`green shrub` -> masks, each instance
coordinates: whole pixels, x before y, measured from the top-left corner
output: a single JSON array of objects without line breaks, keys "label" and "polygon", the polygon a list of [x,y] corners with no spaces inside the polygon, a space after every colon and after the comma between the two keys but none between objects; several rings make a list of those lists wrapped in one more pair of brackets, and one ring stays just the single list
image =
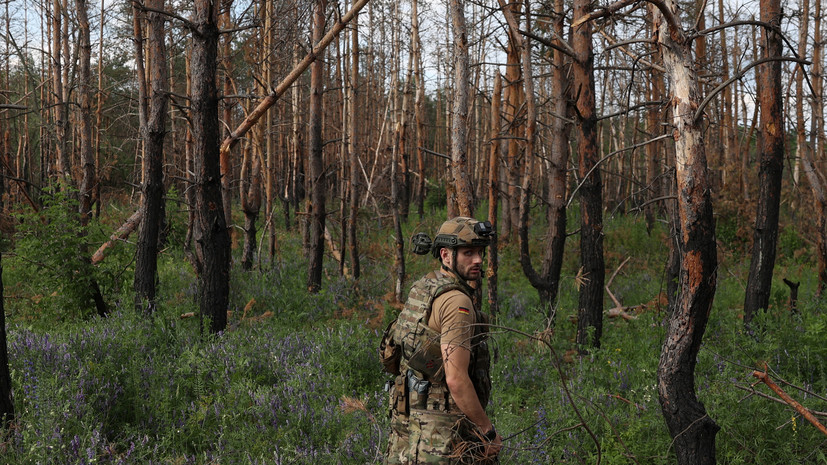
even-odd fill
[{"label": "green shrub", "polygon": [[31,301],[41,317],[55,318],[59,321],[88,316],[95,313],[93,297],[93,284],[97,284],[102,290],[114,293],[121,289],[120,280],[123,276],[123,272],[110,267],[99,268],[92,265],[90,259],[91,254],[90,245],[102,243],[102,234],[94,223],[82,228],[78,216],[78,203],[75,190],[49,191],[42,196],[43,206],[40,212],[27,211],[17,215],[18,224],[14,238],[14,247],[9,264],[8,286],[32,297]]}]

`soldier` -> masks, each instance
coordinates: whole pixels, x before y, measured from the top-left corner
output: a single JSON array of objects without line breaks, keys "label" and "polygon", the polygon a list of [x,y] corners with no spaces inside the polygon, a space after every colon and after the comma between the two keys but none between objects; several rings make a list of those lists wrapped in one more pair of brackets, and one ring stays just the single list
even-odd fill
[{"label": "soldier", "polygon": [[394,347],[401,356],[397,365],[390,371],[397,375],[391,386],[389,382],[391,430],[385,464],[495,464],[502,445],[502,438],[496,431],[485,410],[490,394],[490,359],[487,344],[487,317],[472,304],[473,286],[481,277],[484,252],[494,234],[490,221],[482,222],[466,217],[457,217],[444,222],[432,244],[428,235],[420,233],[413,238],[415,253],[424,254],[430,251],[441,261],[441,268],[429,273],[413,285],[404,308],[395,322],[389,327],[379,352]]}]

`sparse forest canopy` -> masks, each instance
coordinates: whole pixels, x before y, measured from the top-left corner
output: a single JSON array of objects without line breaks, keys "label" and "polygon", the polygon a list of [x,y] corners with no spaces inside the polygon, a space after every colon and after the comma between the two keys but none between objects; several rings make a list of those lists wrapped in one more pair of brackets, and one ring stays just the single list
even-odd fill
[{"label": "sparse forest canopy", "polygon": [[824,331],[827,325],[823,294],[827,279],[827,198],[822,0],[797,0],[782,11],[780,0],[676,2],[672,0],[591,2],[585,0],[387,1],[177,1],[2,0],[0,8],[0,450],[6,463],[381,463],[388,429],[385,381],[374,355],[380,332],[398,313],[411,283],[438,263],[409,253],[414,233],[433,234],[445,218],[460,215],[491,221],[498,233],[486,257],[486,279],[475,303],[492,316],[494,392],[487,413],[505,440],[499,463],[826,463]]}]

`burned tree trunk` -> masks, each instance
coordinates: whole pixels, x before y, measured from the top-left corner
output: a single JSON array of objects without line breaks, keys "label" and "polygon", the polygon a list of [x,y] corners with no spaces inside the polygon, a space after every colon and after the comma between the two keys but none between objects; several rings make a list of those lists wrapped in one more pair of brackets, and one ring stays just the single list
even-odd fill
[{"label": "burned tree trunk", "polygon": [[[61,64],[62,59],[61,55],[68,39],[64,35],[62,23],[65,18],[65,14],[61,0],[53,0],[53,22],[52,20],[53,44],[52,52],[53,62],[53,73],[52,77],[53,85],[55,132],[55,144],[57,164],[57,171],[61,182],[71,186],[71,166],[67,143],[69,128],[69,106],[67,101],[68,97],[66,90],[66,78],[62,75],[70,68]],[[64,56],[62,60],[70,61],[70,56]]]},{"label": "burned tree trunk", "polygon": [[[795,78],[796,93],[795,108],[796,150],[795,162],[793,169],[793,180],[796,185],[800,182],[800,167],[802,163],[803,152],[807,143],[806,127],[804,115],[804,102],[808,97],[804,94],[803,81],[805,70],[803,66],[796,67]],[[802,14],[799,25],[799,40],[798,57],[804,59],[806,56],[809,45],[808,41],[809,33],[809,14]],[[810,12],[810,4],[809,0],[800,0],[801,11]]]},{"label": "burned tree trunk", "polygon": [[[84,0],[76,0],[76,9],[78,24],[79,75],[78,82],[78,89],[80,104],[78,119],[80,159],[82,178],[78,207],[79,235],[86,236],[86,227],[91,219],[92,195],[95,182],[95,166],[92,142],[91,67],[91,48],[90,27],[88,17],[88,3]],[[95,304],[98,315],[102,317],[108,313],[108,309],[103,297],[96,279],[92,277],[89,288],[89,295]],[[62,182],[71,183],[71,168],[64,171]],[[87,257],[87,248],[84,243],[80,248],[81,257]],[[68,79],[64,79],[65,85]]]},{"label": "burned tree trunk", "polygon": [[[602,186],[600,169],[597,165],[599,158],[597,145],[594,72],[593,64],[594,59],[591,22],[586,22],[572,27],[572,44],[575,55],[572,66],[573,84],[571,95],[575,102],[574,107],[578,129],[577,140],[579,160],[578,169],[582,184],[580,188],[581,216],[581,272],[584,279],[580,287],[577,334],[576,341],[584,349],[588,346],[599,347],[602,330],[603,300],[605,273],[603,252],[602,197]],[[576,0],[574,6],[574,17],[580,17],[590,13],[592,4],[587,0]]]},{"label": "burned tree trunk", "polygon": [[[492,96],[490,130],[490,145],[488,183],[488,220],[492,223],[493,231],[497,231],[497,214],[499,194],[499,155],[500,145],[499,141],[501,114],[502,86],[502,76],[498,71],[495,76],[494,88]],[[499,247],[496,234],[489,247],[487,274],[489,312],[495,320],[499,311],[498,300],[498,286],[497,273],[499,265],[498,251]]]},{"label": "burned tree trunk", "polygon": [[818,279],[818,287],[816,293],[818,296],[822,296],[827,285],[827,181],[822,172],[818,170],[812,158],[812,149],[808,146],[803,152],[802,163],[805,175],[811,187],[816,212],[816,229],[817,233],[816,242],[817,247]]},{"label": "burned tree trunk", "polygon": [[223,331],[227,324],[227,311],[229,300],[230,242],[222,201],[219,155],[220,134],[218,114],[218,100],[216,80],[218,40],[219,32],[217,25],[217,4],[209,0],[196,0],[194,4],[194,25],[191,58],[192,79],[191,90],[191,106],[196,206],[194,232],[197,255],[196,265],[199,283],[199,302],[201,318],[209,318],[209,328],[212,333]]},{"label": "burned tree trunk", "polygon": [[95,162],[92,139],[92,123],[91,44],[90,26],[88,15],[88,5],[86,0],[76,0],[76,6],[78,25],[78,42],[79,56],[78,79],[78,90],[80,107],[78,120],[80,159],[82,176],[79,188],[79,210],[81,225],[87,225],[92,214],[93,191],[96,183],[95,174]]},{"label": "burned tree trunk", "polygon": [[[221,59],[223,71],[223,95],[221,101],[223,107],[220,127],[224,128],[223,134],[225,138],[229,135],[229,130],[233,125],[233,110],[234,102],[229,96],[232,92],[232,63],[231,48],[232,34],[222,34],[221,41]],[[232,192],[231,188],[233,172],[229,151],[220,151],[221,188],[225,220],[230,226],[232,223]],[[232,28],[231,21],[231,13],[232,0],[222,0],[220,4],[223,11],[219,19],[223,28],[228,30]]]},{"label": "burned tree trunk", "polygon": [[[762,65],[759,74],[760,85],[759,101],[761,112],[761,159],[760,163],[758,203],[754,227],[752,257],[745,295],[744,310],[744,323],[748,328],[757,311],[768,308],[778,237],[778,226],[781,186],[784,156],[784,141],[785,137],[783,115],[781,80],[781,61],[773,61]],[[781,13],[780,0],[761,0],[760,5],[761,21],[776,27],[780,25]],[[763,28],[765,58],[773,58],[780,57],[782,53],[782,38],[775,30]]]},{"label": "burned tree trunk", "polygon": [[422,73],[421,42],[419,31],[418,8],[418,0],[413,0],[411,4],[411,52],[413,56],[413,78],[416,86],[414,107],[416,159],[417,163],[417,186],[415,190],[416,194],[417,211],[420,221],[424,218],[425,180],[424,153],[422,149],[425,145],[425,132],[424,123],[425,119],[424,84]]},{"label": "burned tree trunk", "polygon": [[691,53],[691,42],[680,29],[676,18],[680,18],[678,7],[672,0],[666,0],[662,14],[655,14],[656,21],[661,21],[658,37],[664,64],[672,81],[672,105],[673,131],[676,147],[676,169],[681,260],[678,293],[663,346],[658,369],[658,388],[660,404],[670,433],[674,441],[678,465],[702,465],[715,463],[715,435],[720,428],[708,415],[695,393],[694,372],[698,353],[708,320],[716,287],[717,260],[714,223],[701,121],[694,114],[701,100]]},{"label": "burned tree trunk", "polygon": [[[359,205],[359,198],[361,179],[361,174],[359,170],[359,157],[358,132],[359,122],[358,118],[359,110],[359,54],[358,31],[358,16],[354,16],[351,34],[351,52],[352,56],[351,71],[351,80],[349,89],[351,96],[350,100],[349,145],[349,158],[348,162],[350,183],[347,228],[352,277],[358,280],[361,275],[357,231],[357,224]],[[416,2],[414,0],[414,9]]]},{"label": "burned tree trunk", "polygon": [[[503,141],[506,145],[505,168],[503,178],[506,182],[500,190],[504,193],[502,205],[501,239],[506,240],[511,237],[512,233],[517,234],[519,220],[520,154],[520,149],[518,140],[524,137],[524,125],[520,114],[524,105],[525,98],[521,84],[522,76],[520,42],[520,36],[510,30],[506,51],[507,66],[505,72],[503,112],[509,123],[509,136]],[[500,5],[504,15],[514,18],[512,30],[516,28],[516,16],[521,13],[521,2],[514,0],[506,5],[504,0]]]},{"label": "burned tree trunk", "polygon": [[[552,306],[557,292],[559,280],[559,267],[556,274],[550,264],[553,257],[549,257],[550,243],[546,244],[546,255],[542,264],[542,272],[538,272],[533,266],[529,249],[529,197],[531,193],[531,184],[536,157],[534,153],[535,148],[537,119],[531,58],[531,45],[528,38],[518,40],[521,44],[526,108],[526,114],[525,133],[526,145],[520,200],[519,204],[518,233],[520,256],[520,263],[524,273],[533,287],[538,291],[541,304],[547,316],[551,318],[553,314]],[[503,8],[504,13],[508,19],[511,34],[519,38],[516,19],[509,18],[510,10]],[[556,230],[552,229],[560,224],[551,222],[560,219],[549,215],[549,234],[553,235]],[[526,29],[530,31],[530,10],[526,4]],[[565,199],[556,199],[564,204]],[[557,257],[560,264],[563,257]],[[564,195],[566,185],[562,186]],[[555,214],[559,211],[554,208]],[[565,215],[565,205],[563,211]]]},{"label": "burned tree trunk", "polygon": [[[309,163],[311,195],[309,216],[310,238],[308,273],[308,291],[317,293],[321,287],[323,261],[324,255],[324,234],[326,214],[325,208],[325,181],[323,159],[322,119],[323,70],[324,64],[316,60],[311,66],[310,112],[309,119]],[[313,44],[319,43],[322,38],[324,31],[326,0],[317,0],[314,13],[313,34]]]},{"label": "burned tree trunk", "polygon": [[[716,463],[715,450],[715,436],[720,428],[708,415],[703,405],[697,398],[694,385],[694,373],[697,357],[708,320],[716,287],[717,263],[715,229],[701,119],[698,110],[701,100],[691,49],[692,41],[684,32],[680,24],[681,12],[674,0],[654,2],[658,9],[653,16],[657,26],[657,39],[667,74],[672,81],[671,111],[676,152],[675,156],[679,227],[679,247],[681,253],[678,294],[663,345],[658,368],[658,393],[663,414],[671,436],[679,465],[706,465]],[[579,18],[572,24],[577,25],[602,16],[624,5],[623,0],[593,14]]]},{"label": "burned tree trunk", "polygon": [[454,48],[454,67],[455,73],[451,146],[451,175],[452,175],[459,215],[464,216],[472,216],[474,207],[473,190],[470,184],[467,165],[467,127],[469,88],[469,59],[467,30],[464,12],[464,3],[460,0],[450,0],[449,5],[453,26]]},{"label": "burned tree trunk", "polygon": [[150,85],[150,98],[147,121],[141,127],[142,137],[145,149],[144,174],[143,173],[142,219],[136,253],[136,261],[134,283],[136,309],[150,312],[154,309],[156,289],[159,237],[163,208],[163,155],[169,92],[167,57],[165,42],[164,17],[157,11],[163,11],[164,0],[151,0],[146,3],[154,10],[148,13],[149,27],[149,55],[151,80]]},{"label": "burned tree trunk", "polygon": [[261,133],[266,130],[266,126],[260,130],[254,132],[256,141],[253,145],[245,150],[242,165],[240,179],[240,193],[241,207],[244,214],[244,241],[241,264],[243,269],[247,271],[251,270],[253,266],[257,244],[257,234],[256,223],[262,203],[262,178],[261,174],[264,154],[261,153]]},{"label": "burned tree trunk", "polygon": [[[568,103],[565,97],[568,87],[566,56],[559,50],[554,50],[554,69],[552,79],[552,90],[554,111],[557,116],[552,120],[552,135],[550,164],[547,182],[547,197],[548,207],[547,220],[548,224],[542,273],[548,280],[547,306],[551,311],[557,299],[565,245],[567,221],[567,173],[569,154],[569,125],[563,117],[568,111]],[[556,0],[555,5],[556,16],[553,25],[558,37],[563,37],[564,6],[562,0]]]},{"label": "burned tree trunk", "polygon": [[[662,159],[662,145],[659,141],[647,143],[645,151],[646,157],[646,185],[648,200],[645,210],[645,215],[647,230],[650,234],[655,224],[656,211],[660,210],[654,199],[662,195],[661,185],[666,184],[660,181],[661,175],[658,171],[663,164]],[[651,140],[662,133],[661,125],[662,119],[661,105],[648,109],[646,119],[646,127],[648,135]],[[662,91],[663,81],[660,73],[652,69],[649,73],[648,85],[649,101],[658,102],[662,99]],[[653,9],[654,5],[649,7]]]},{"label": "burned tree trunk", "polygon": [[402,187],[398,181],[397,166],[400,157],[399,148],[401,146],[400,135],[397,131],[395,147],[392,149],[391,172],[391,207],[393,219],[393,227],[395,240],[394,269],[395,273],[394,288],[394,298],[396,302],[400,303],[404,302],[403,295],[403,287],[405,276],[404,242],[402,228],[402,221],[400,209],[400,191]]}]

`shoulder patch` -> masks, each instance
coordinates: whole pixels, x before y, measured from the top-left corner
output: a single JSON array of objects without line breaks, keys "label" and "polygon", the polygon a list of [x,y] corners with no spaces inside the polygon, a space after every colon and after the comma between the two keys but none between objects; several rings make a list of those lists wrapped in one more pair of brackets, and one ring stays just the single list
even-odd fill
[{"label": "shoulder patch", "polygon": [[467,314],[466,315],[470,313],[470,311],[468,308],[462,307],[458,307],[458,309],[459,313],[463,314]]}]

